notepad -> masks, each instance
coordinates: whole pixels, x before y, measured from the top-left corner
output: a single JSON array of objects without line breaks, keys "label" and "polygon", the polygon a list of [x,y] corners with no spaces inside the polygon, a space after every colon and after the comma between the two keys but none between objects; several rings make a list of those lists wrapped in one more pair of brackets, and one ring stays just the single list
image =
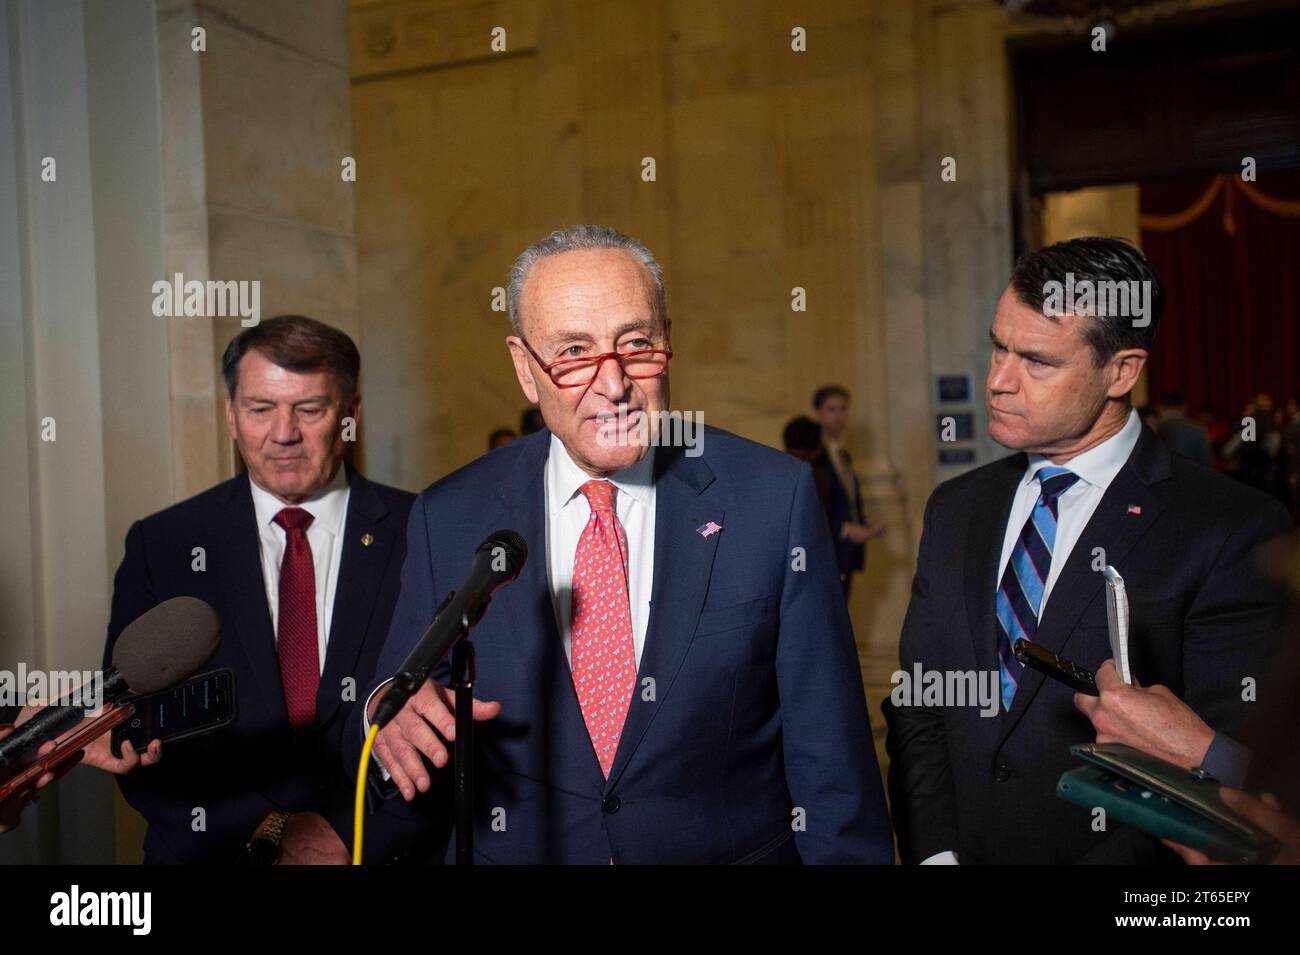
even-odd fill
[{"label": "notepad", "polygon": [[1106,565],[1102,572],[1106,582],[1107,592],[1107,611],[1109,635],[1112,655],[1121,678],[1125,683],[1132,684],[1132,676],[1129,661],[1129,608],[1124,579],[1112,565]]}]

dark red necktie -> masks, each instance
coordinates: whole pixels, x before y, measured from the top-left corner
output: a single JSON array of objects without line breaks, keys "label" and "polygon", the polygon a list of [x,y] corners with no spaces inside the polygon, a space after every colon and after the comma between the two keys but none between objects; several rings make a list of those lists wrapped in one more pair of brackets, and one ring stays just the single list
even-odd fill
[{"label": "dark red necktie", "polygon": [[291,727],[297,731],[314,723],[317,691],[320,679],[314,569],[313,558],[305,531],[314,519],[312,514],[300,508],[290,507],[279,511],[272,520],[286,531],[287,539],[279,576],[277,649],[286,706]]}]

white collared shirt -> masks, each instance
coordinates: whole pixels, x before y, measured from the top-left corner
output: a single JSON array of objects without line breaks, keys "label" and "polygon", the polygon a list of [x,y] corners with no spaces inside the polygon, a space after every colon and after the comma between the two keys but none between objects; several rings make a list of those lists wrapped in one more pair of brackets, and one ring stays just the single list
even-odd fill
[{"label": "white collared shirt", "polygon": [[[1039,610],[1039,619],[1043,617],[1053,586],[1074,547],[1112,481],[1128,460],[1137,442],[1142,426],[1136,411],[1131,411],[1125,425],[1114,435],[1061,465],[1079,476],[1078,480],[1058,498],[1058,522],[1049,572]],[[1004,532],[1004,539],[996,579],[999,585],[1017,540],[1039,497],[1041,485],[1033,477],[1040,468],[1052,464],[1044,455],[1030,454],[1025,472],[1017,488]]]},{"label": "white collared shirt", "polygon": [[314,518],[306,533],[312,556],[315,579],[316,614],[318,642],[318,662],[323,673],[333,608],[342,556],[345,525],[350,490],[344,466],[340,465],[332,481],[309,500],[297,505],[286,505],[249,477],[258,529],[264,584],[274,634],[278,643],[278,594],[280,571],[287,540],[287,532],[274,522],[274,517],[285,507],[297,506],[311,513]]},{"label": "white collared shirt", "polygon": [[[544,474],[548,579],[556,621],[566,657],[571,662],[572,629],[571,625],[572,577],[578,543],[591,514],[590,506],[579,488],[592,478],[575,464],[561,441],[552,433]],[[614,500],[616,514],[625,531],[628,547],[628,587],[636,664],[640,665],[648,623],[653,579],[656,498],[653,477],[654,449],[652,445],[636,464],[616,472],[608,479],[616,488]]]}]

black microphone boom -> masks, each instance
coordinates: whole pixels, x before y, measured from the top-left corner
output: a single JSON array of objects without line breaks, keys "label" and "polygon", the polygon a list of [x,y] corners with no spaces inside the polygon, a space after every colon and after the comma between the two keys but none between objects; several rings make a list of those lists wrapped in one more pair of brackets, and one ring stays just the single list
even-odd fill
[{"label": "black microphone boom", "polygon": [[490,535],[476,550],[471,570],[460,588],[448,595],[430,625],[406,659],[377,707],[373,722],[383,728],[420,687],[459,638],[469,631],[483,616],[495,592],[518,577],[527,558],[527,545],[523,538],[513,530],[500,530]]}]

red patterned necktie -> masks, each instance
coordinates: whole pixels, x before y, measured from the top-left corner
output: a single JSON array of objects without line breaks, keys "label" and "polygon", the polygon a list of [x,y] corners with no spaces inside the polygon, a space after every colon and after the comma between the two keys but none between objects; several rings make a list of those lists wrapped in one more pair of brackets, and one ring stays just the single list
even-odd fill
[{"label": "red patterned necktie", "polygon": [[312,514],[300,508],[288,507],[278,512],[272,520],[286,531],[286,545],[280,569],[278,599],[278,632],[277,649],[286,706],[291,727],[296,730],[312,725],[315,718],[316,696],[320,678],[314,568],[312,553],[305,532],[314,519]]},{"label": "red patterned necktie", "polygon": [[584,720],[604,777],[609,776],[635,685],[636,667],[628,590],[627,537],[614,509],[615,486],[606,480],[590,480],[578,489],[587,498],[592,513],[577,545],[572,582],[572,608],[571,671]]}]

